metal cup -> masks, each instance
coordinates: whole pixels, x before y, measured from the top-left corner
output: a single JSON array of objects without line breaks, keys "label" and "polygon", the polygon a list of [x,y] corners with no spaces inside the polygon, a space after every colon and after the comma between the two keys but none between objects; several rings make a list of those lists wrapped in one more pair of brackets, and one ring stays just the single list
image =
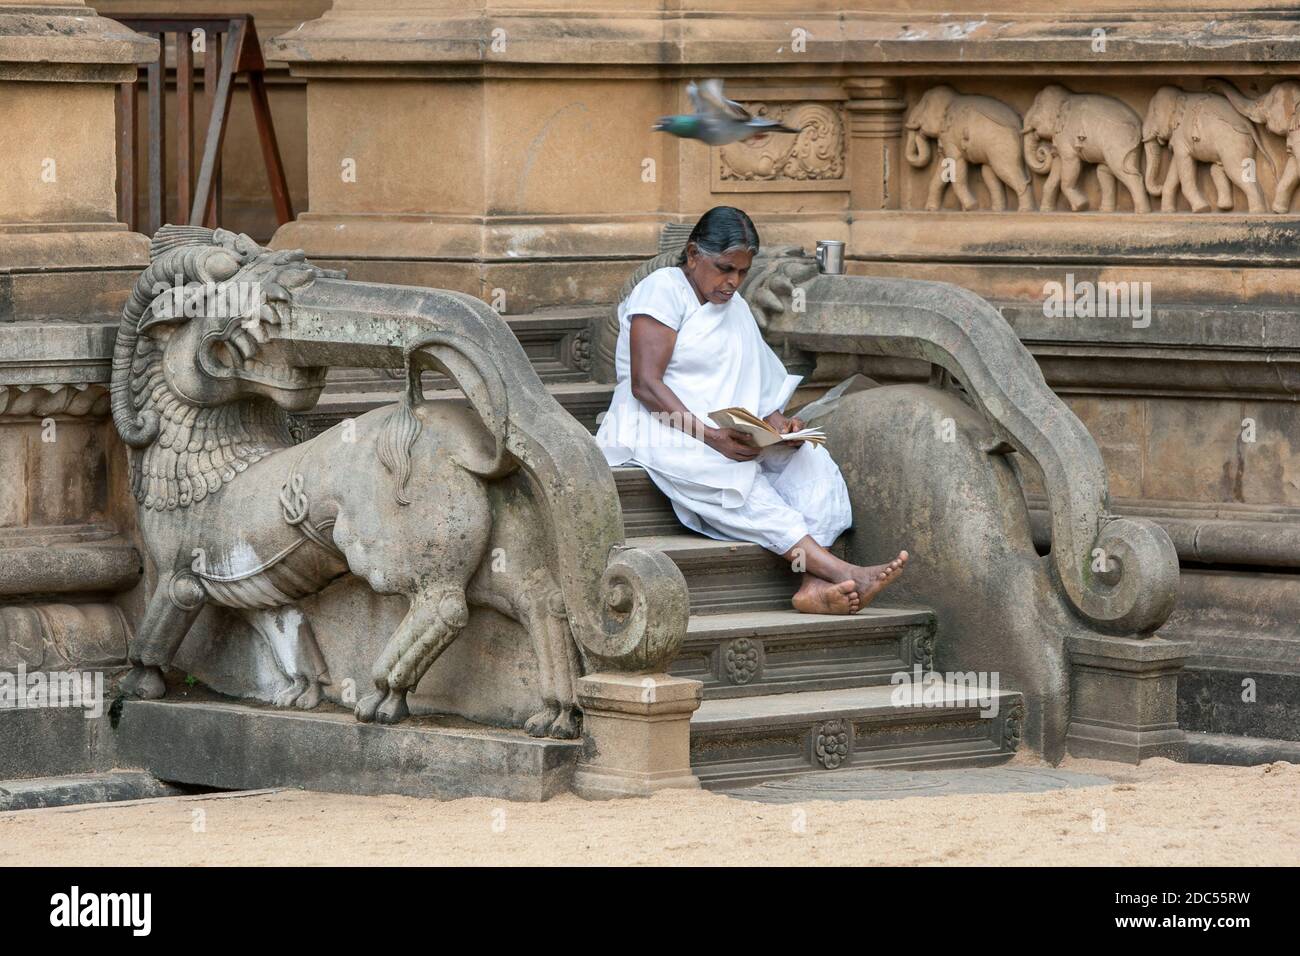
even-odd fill
[{"label": "metal cup", "polygon": [[844,264],[845,242],[835,240],[818,240],[816,247],[816,260],[819,272],[823,274],[840,275],[844,274]]}]

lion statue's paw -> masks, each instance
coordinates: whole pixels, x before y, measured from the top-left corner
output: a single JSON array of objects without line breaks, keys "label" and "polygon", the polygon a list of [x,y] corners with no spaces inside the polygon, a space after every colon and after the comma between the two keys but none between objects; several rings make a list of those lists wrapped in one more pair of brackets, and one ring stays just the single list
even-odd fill
[{"label": "lion statue's paw", "polygon": [[547,736],[557,739],[576,739],[579,735],[579,727],[580,715],[576,708],[572,707],[561,708],[557,717],[550,725]]},{"label": "lion statue's paw", "polygon": [[569,706],[562,706],[555,702],[547,702],[546,707],[526,720],[523,728],[530,736],[542,738],[565,739],[575,739],[578,735],[578,717],[576,708]]},{"label": "lion statue's paw", "polygon": [[120,691],[123,695],[140,699],[158,699],[163,697],[165,693],[165,682],[161,668],[136,664],[122,680],[119,686]]},{"label": "lion statue's paw", "polygon": [[274,706],[284,708],[295,707],[300,709],[309,710],[314,708],[320,704],[324,698],[322,684],[329,681],[314,680],[301,675],[296,675],[291,681],[290,685],[278,693],[272,700]]},{"label": "lion statue's paw", "polygon": [[531,736],[539,738],[549,736],[549,731],[552,724],[557,718],[561,711],[557,703],[547,701],[543,709],[534,714],[525,721],[523,729]]},{"label": "lion statue's paw", "polygon": [[382,724],[397,724],[410,715],[405,691],[390,690],[385,693],[376,692],[361,699],[356,706],[355,713],[356,719],[362,722],[374,722]]}]

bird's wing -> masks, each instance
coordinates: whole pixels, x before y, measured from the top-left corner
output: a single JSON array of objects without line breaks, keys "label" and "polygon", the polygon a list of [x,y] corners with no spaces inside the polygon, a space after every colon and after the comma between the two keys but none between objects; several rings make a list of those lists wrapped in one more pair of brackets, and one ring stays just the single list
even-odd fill
[{"label": "bird's wing", "polygon": [[706,112],[706,107],[704,102],[700,95],[699,88],[695,81],[690,81],[687,86],[686,91],[691,102],[692,108],[695,113],[701,113]]},{"label": "bird's wing", "polygon": [[753,118],[746,125],[750,128],[762,132],[774,132],[799,133],[803,130],[790,127],[777,120],[765,118]]},{"label": "bird's wing", "polygon": [[686,94],[690,99],[690,107],[694,112],[701,113],[706,112],[705,102],[699,95],[699,87],[693,78],[689,83],[686,83]]},{"label": "bird's wing", "polygon": [[[738,103],[725,97],[723,93],[723,81],[719,79],[704,80],[697,88],[696,96],[692,98],[697,104],[697,110],[704,111],[711,111],[741,122],[748,122],[752,117],[748,111]],[[700,110],[700,104],[704,104],[704,110]]]}]

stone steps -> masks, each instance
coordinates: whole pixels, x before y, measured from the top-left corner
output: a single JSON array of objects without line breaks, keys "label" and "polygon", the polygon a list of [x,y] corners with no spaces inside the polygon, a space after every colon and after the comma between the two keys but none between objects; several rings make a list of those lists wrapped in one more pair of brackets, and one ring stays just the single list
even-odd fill
[{"label": "stone steps", "polygon": [[[702,785],[710,788],[734,786],[815,771],[830,771],[843,767],[986,766],[1009,759],[1018,744],[1024,711],[1020,693],[1003,691],[988,695],[983,702],[964,687],[944,687],[930,703],[890,700],[902,687],[879,686],[726,699],[705,700],[691,720],[691,764]],[[983,703],[989,704],[987,715],[982,714]]]},{"label": "stone steps", "polygon": [[[964,688],[947,689],[933,701],[904,706],[891,704],[891,678],[902,671],[910,680],[932,668],[936,623],[929,609],[872,606],[851,617],[800,614],[789,607],[798,580],[783,560],[756,544],[718,541],[682,529],[668,500],[639,467],[614,468],[630,544],[664,552],[680,567],[688,583],[692,613],[684,646],[669,670],[672,675],[697,679],[704,683],[704,702],[691,721],[691,765],[706,787],[742,786],[769,779],[848,766],[897,767],[983,765],[1009,760],[1019,742],[1019,718],[1007,718],[1024,710],[1019,693],[1000,691],[996,713],[983,716]],[[818,756],[817,742],[831,721],[844,735],[844,754]]]},{"label": "stone steps", "polygon": [[708,700],[890,684],[890,676],[900,671],[909,672],[916,663],[928,671],[933,654],[934,618],[929,611],[870,607],[852,617],[802,614],[791,610],[744,611],[692,616],[684,647],[670,668],[672,675],[701,680]]},{"label": "stone steps", "polygon": [[732,611],[789,610],[791,597],[798,583],[798,576],[792,573],[789,565],[757,544],[719,541],[689,532],[679,526],[676,534],[630,537],[627,541],[635,546],[664,552],[676,563],[687,579],[692,614],[712,614]]}]

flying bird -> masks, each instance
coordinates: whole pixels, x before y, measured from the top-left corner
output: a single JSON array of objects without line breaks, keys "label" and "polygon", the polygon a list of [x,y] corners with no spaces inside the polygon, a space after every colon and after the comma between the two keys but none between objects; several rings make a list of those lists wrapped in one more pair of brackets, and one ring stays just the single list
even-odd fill
[{"label": "flying bird", "polygon": [[775,120],[755,117],[738,103],[724,97],[722,80],[713,79],[697,84],[693,81],[688,84],[687,91],[695,113],[663,117],[652,129],[684,138],[697,139],[711,146],[721,146],[773,132],[798,134],[800,130],[791,128]]}]

